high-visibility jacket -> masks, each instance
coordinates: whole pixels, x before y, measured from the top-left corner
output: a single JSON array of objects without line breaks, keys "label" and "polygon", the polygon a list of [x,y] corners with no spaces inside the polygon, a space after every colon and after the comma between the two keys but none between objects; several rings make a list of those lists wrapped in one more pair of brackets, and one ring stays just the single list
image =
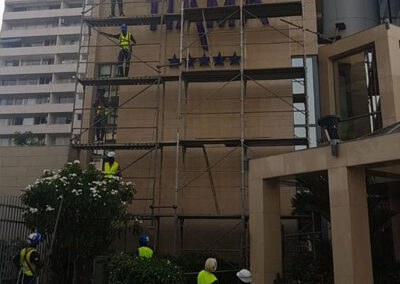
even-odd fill
[{"label": "high-visibility jacket", "polygon": [[114,176],[117,174],[119,167],[119,165],[115,160],[111,167],[109,162],[106,162],[104,166],[104,177],[107,178],[111,178],[109,177]]},{"label": "high-visibility jacket", "polygon": [[139,257],[148,258],[152,258],[153,256],[153,250],[151,248],[144,246],[138,248],[138,253]]},{"label": "high-visibility jacket", "polygon": [[107,109],[104,105],[100,105],[100,103],[96,108],[96,115],[108,115],[109,112],[108,107]]},{"label": "high-visibility jacket", "polygon": [[130,33],[126,33],[125,37],[122,32],[121,34],[120,32],[119,39],[119,45],[121,49],[125,50],[129,50],[131,49],[130,42],[131,38],[131,34]]},{"label": "high-visibility jacket", "polygon": [[218,280],[214,274],[209,272],[205,270],[201,270],[203,271],[199,272],[197,279],[197,284],[211,284],[213,283]]},{"label": "high-visibility jacket", "polygon": [[29,276],[33,276],[35,272],[34,269],[35,269],[35,265],[34,264],[30,262],[30,258],[33,252],[37,252],[36,248],[28,247],[23,249],[20,252],[20,264],[22,268],[24,275]]}]

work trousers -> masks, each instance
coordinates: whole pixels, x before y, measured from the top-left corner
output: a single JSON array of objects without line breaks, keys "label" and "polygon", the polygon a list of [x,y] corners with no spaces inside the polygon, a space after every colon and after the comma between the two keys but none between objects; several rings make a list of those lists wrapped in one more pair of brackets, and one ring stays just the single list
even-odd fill
[{"label": "work trousers", "polygon": [[96,115],[95,118],[94,125],[96,133],[96,138],[97,142],[104,142],[105,132],[106,120],[107,120],[106,116],[100,115]]},{"label": "work trousers", "polygon": [[111,0],[111,15],[114,16],[115,16],[115,9],[116,3],[118,3],[120,15],[122,16],[124,14],[123,11],[123,0]]},{"label": "work trousers", "polygon": [[21,280],[23,280],[19,283],[24,284],[36,284],[36,276],[31,276],[23,275]]},{"label": "work trousers", "polygon": [[[119,76],[124,77],[128,77],[129,73],[131,57],[131,50],[121,49],[118,56],[118,68]],[[125,64],[125,70],[124,67],[124,62]]]}]

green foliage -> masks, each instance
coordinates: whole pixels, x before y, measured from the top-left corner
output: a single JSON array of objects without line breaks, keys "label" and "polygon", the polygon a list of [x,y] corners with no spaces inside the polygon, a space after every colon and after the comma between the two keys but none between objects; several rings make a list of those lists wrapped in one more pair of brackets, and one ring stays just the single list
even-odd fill
[{"label": "green foliage", "polygon": [[24,213],[24,217],[30,229],[34,229],[49,237],[53,232],[58,210],[63,199],[62,208],[56,234],[55,244],[52,255],[52,267],[64,283],[68,283],[73,274],[88,274],[87,270],[79,272],[80,267],[88,267],[94,256],[104,252],[115,237],[115,233],[127,218],[126,204],[132,200],[134,192],[133,183],[127,183],[116,177],[102,180],[102,173],[91,163],[85,171],[80,167],[79,160],[72,163],[67,163],[63,168],[56,172],[45,170],[42,177],[25,189],[21,199],[27,208]]},{"label": "green foliage", "polygon": [[107,269],[108,273],[108,283],[113,284],[139,284],[143,283],[150,284],[177,284],[182,283],[183,277],[183,273],[181,268],[168,259],[158,258],[147,259],[138,257],[133,257],[123,253],[113,255]]},{"label": "green foliage", "polygon": [[15,145],[20,146],[28,145],[29,146],[36,146],[40,144],[36,141],[34,134],[32,132],[28,131],[28,132],[21,133],[19,132],[15,132],[12,137],[12,140]]}]

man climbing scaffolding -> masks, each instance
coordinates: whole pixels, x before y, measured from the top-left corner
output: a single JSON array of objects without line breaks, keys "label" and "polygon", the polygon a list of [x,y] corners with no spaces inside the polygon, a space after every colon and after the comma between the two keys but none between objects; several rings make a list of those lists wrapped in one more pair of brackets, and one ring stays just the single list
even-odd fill
[{"label": "man climbing scaffolding", "polygon": [[108,102],[104,96],[105,92],[105,88],[99,88],[97,91],[97,98],[94,104],[93,105],[95,116],[94,120],[94,124],[96,136],[96,142],[99,143],[103,143],[104,141],[107,121],[107,117],[109,113],[109,106]]},{"label": "man climbing scaffolding", "polygon": [[[118,43],[120,48],[120,51],[118,57],[118,76],[121,77],[128,77],[129,73],[131,56],[132,52],[132,46],[136,44],[136,42],[132,34],[127,31],[127,25],[122,23],[121,28],[121,33],[117,34],[110,34],[102,32],[100,32],[100,33],[109,37],[115,38],[118,39]],[[124,67],[124,62],[125,64],[125,70]]]}]

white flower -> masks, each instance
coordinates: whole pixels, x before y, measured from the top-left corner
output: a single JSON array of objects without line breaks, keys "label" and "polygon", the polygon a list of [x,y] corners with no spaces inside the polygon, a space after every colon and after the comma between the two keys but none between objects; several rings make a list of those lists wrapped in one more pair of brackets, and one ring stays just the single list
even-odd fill
[{"label": "white flower", "polygon": [[127,184],[125,185],[130,185],[134,184],[130,181],[125,183]]},{"label": "white flower", "polygon": [[72,177],[76,177],[78,175],[75,173],[71,173],[70,176]]},{"label": "white flower", "polygon": [[74,160],[74,162],[72,163],[76,164],[80,164],[80,161],[78,160]]},{"label": "white flower", "polygon": [[128,202],[122,201],[121,200],[121,204],[125,206],[127,203]]},{"label": "white flower", "polygon": [[38,210],[37,208],[36,208],[29,208],[29,211],[33,214],[39,211]]},{"label": "white flower", "polygon": [[44,211],[48,212],[53,211],[56,209],[50,206],[51,205],[46,205],[46,210]]}]

